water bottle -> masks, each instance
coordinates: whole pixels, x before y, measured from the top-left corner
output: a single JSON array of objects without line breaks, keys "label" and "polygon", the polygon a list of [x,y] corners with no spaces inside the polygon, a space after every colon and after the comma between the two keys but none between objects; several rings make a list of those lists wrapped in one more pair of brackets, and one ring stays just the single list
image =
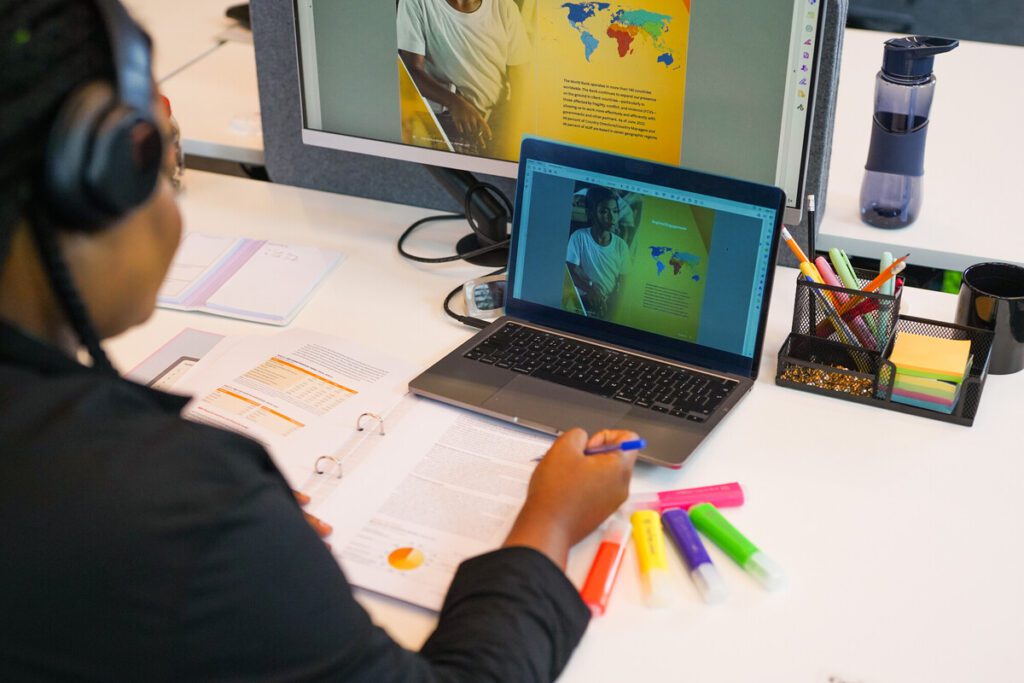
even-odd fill
[{"label": "water bottle", "polygon": [[877,74],[871,139],[860,198],[861,220],[873,226],[883,228],[898,228],[908,226],[917,219],[921,206],[924,152],[930,110],[936,80],[932,70],[934,55],[950,51],[958,46],[958,40],[920,36],[889,39],[885,44],[882,68]]}]

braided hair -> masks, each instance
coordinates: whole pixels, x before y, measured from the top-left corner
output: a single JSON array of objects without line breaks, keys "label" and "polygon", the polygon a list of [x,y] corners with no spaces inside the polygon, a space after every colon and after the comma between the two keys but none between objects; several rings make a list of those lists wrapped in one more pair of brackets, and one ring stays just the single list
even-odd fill
[{"label": "braided hair", "polygon": [[52,287],[66,317],[97,368],[113,372],[59,247],[57,231],[43,197],[43,173],[48,135],[62,104],[73,91],[86,82],[99,79],[114,80],[114,64],[104,24],[97,8],[86,0],[0,0],[0,271],[6,261],[12,236],[19,224],[28,221]]}]

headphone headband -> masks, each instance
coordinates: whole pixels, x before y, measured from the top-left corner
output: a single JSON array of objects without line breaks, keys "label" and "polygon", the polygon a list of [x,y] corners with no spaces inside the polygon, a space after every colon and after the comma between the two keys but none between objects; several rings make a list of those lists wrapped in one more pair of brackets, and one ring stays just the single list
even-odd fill
[{"label": "headphone headband", "polygon": [[64,229],[92,232],[114,223],[146,201],[156,188],[163,155],[163,141],[153,108],[150,38],[117,0],[92,0],[106,28],[115,70],[115,83],[99,80],[83,84],[68,97],[57,117],[48,140],[45,187],[54,214]]},{"label": "headphone headband", "polygon": [[123,5],[117,0],[93,0],[104,22],[111,47],[117,82],[117,93],[121,102],[141,112],[149,112],[152,107],[152,85],[151,40],[149,36],[129,14]]}]

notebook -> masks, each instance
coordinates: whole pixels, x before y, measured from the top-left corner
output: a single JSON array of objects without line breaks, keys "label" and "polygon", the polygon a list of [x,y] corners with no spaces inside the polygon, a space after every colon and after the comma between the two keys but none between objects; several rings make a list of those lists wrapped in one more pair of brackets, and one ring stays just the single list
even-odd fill
[{"label": "notebook", "polygon": [[506,314],[411,382],[410,391],[555,435],[576,426],[591,432],[605,428],[632,429],[648,442],[640,459],[677,468],[750,390],[759,367],[784,198],[776,188],[537,139],[525,139],[521,151],[510,253]]},{"label": "notebook", "polygon": [[163,308],[205,312],[223,316],[276,325],[287,325],[308,300],[317,286],[342,258],[342,254],[313,247],[289,245],[275,242],[228,236],[188,233],[182,242],[158,295],[158,305]]}]

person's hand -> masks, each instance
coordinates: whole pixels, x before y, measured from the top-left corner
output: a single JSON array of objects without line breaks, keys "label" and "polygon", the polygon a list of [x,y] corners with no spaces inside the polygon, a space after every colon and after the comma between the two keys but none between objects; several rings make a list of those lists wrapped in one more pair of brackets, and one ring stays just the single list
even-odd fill
[{"label": "person's hand", "polygon": [[[334,530],[331,526],[318,518],[311,515],[309,513],[303,512],[305,519],[321,538],[328,536]],[[293,491],[294,496],[301,506],[307,505],[311,500],[309,496],[299,491]]]},{"label": "person's hand", "polygon": [[591,305],[590,307],[593,314],[597,317],[603,318],[607,315],[608,303],[607,297],[599,291],[595,285],[591,289],[588,300]]},{"label": "person's hand", "polygon": [[631,476],[636,457],[635,452],[616,451],[589,456],[583,454],[585,448],[637,439],[635,432],[620,430],[602,430],[589,439],[582,429],[572,429],[561,436],[539,463],[531,479],[526,500],[504,545],[532,547],[547,555],[560,567],[565,568],[569,548],[594,530],[626,500]]},{"label": "person's hand", "polygon": [[451,114],[453,123],[459,133],[470,138],[482,138],[485,142],[492,139],[492,131],[487,122],[477,108],[467,100],[456,93],[448,104],[448,108]]}]

